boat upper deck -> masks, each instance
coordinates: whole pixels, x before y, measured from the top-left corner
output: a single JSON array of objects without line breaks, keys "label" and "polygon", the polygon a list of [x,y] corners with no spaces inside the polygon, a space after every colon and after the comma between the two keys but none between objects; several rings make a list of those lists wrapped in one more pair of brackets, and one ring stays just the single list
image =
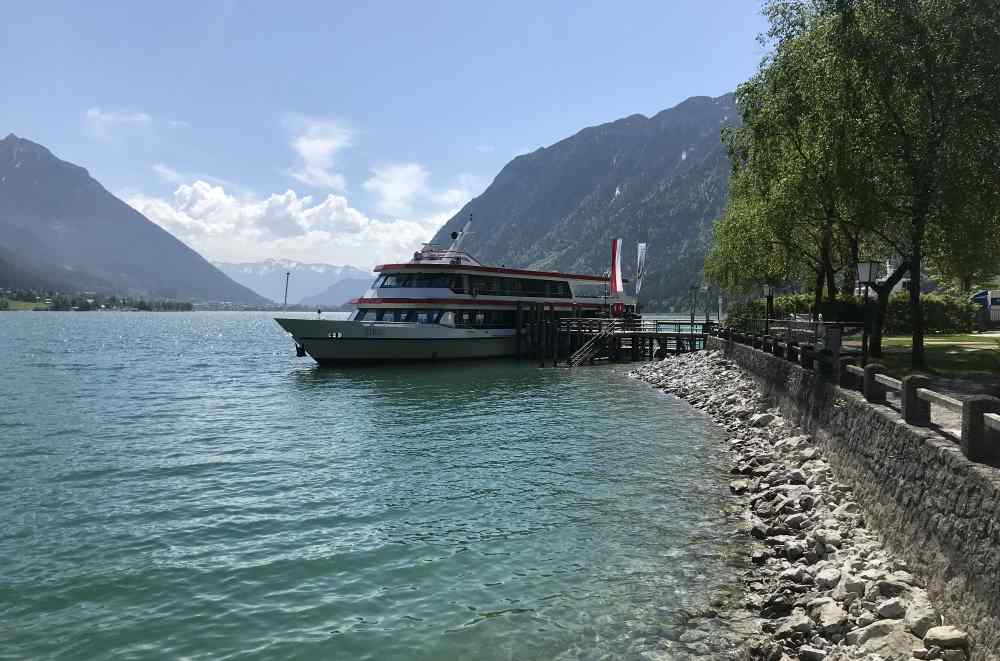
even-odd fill
[{"label": "boat upper deck", "polygon": [[566,280],[604,283],[609,281],[609,275],[599,275],[577,274],[560,272],[485,266],[478,264],[438,262],[421,262],[414,262],[377,265],[373,271],[381,273],[404,272],[449,272],[458,273],[504,275],[509,276]]}]

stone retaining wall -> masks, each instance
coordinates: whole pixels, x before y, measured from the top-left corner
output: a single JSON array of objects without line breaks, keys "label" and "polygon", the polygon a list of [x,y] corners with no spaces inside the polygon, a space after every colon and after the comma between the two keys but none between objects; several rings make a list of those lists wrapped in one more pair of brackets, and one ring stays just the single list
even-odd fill
[{"label": "stone retaining wall", "polygon": [[[968,461],[956,443],[928,429],[908,425],[894,409],[869,403],[859,393],[836,387],[813,372],[781,358],[744,345],[734,344],[729,357],[753,376],[784,413],[813,435],[841,480],[851,485],[867,516],[884,537],[888,548],[908,562],[912,572],[924,581],[931,596],[949,620],[962,622],[974,637],[973,661],[1000,661],[1000,469]],[[724,350],[726,341],[709,336],[706,348]]]}]

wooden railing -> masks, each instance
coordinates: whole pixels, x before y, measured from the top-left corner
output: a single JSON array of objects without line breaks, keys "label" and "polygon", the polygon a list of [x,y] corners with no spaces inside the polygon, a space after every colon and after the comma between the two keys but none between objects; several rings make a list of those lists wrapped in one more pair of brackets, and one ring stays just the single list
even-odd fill
[{"label": "wooden railing", "polygon": [[594,333],[653,334],[703,335],[708,333],[710,329],[718,326],[713,322],[697,322],[650,319],[595,318],[564,318],[559,321],[560,332]]},{"label": "wooden railing", "polygon": [[[731,327],[710,329],[710,334],[724,341],[726,353],[731,353],[736,342],[800,364],[804,368],[821,373],[828,380],[844,388],[859,390],[866,400],[874,404],[887,404],[887,392],[899,393],[899,408],[906,423],[921,426],[932,426],[932,405],[960,415],[962,420],[960,443],[963,454],[970,460],[997,464],[1000,460],[1000,398],[984,395],[976,395],[960,400],[929,389],[930,379],[923,375],[910,375],[898,380],[886,374],[886,367],[877,363],[870,363],[863,368],[852,363],[854,358],[840,355],[839,344],[830,344],[824,349],[813,343],[782,342],[771,335],[758,335]],[[819,329],[817,337],[835,338],[839,331],[829,328]]]}]

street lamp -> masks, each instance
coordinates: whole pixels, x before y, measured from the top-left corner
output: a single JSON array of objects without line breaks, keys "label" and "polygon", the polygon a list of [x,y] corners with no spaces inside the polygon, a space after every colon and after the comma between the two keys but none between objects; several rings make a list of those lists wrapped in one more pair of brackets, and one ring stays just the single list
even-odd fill
[{"label": "street lamp", "polygon": [[865,296],[867,301],[868,286],[876,284],[881,274],[881,262],[871,260],[867,261],[862,261],[857,264],[857,277],[859,284],[865,284]]},{"label": "street lamp", "polygon": [[871,316],[868,303],[869,299],[869,287],[877,284],[878,279],[881,273],[881,263],[873,260],[859,261],[857,265],[857,278],[859,285],[864,285],[863,307],[864,313],[864,320],[862,344],[862,366],[866,366],[869,352],[869,338],[870,332]]},{"label": "street lamp", "polygon": [[770,320],[773,316],[773,288],[768,284],[763,284],[763,292],[766,300],[765,315],[765,334],[769,334],[769,328]]}]

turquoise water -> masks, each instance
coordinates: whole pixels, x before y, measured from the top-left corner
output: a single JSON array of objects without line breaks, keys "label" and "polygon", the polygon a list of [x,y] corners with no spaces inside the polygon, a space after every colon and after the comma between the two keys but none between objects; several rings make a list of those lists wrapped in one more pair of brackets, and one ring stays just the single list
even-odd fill
[{"label": "turquoise water", "polygon": [[557,369],[506,361],[330,370],[294,356],[292,341],[263,313],[10,313],[0,315],[0,347],[5,373],[0,385],[0,637],[0,658],[239,658],[419,659],[684,658],[668,626],[684,608],[698,608],[710,590],[735,583],[743,555],[727,506],[721,432],[688,406],[627,377],[628,366]]}]

